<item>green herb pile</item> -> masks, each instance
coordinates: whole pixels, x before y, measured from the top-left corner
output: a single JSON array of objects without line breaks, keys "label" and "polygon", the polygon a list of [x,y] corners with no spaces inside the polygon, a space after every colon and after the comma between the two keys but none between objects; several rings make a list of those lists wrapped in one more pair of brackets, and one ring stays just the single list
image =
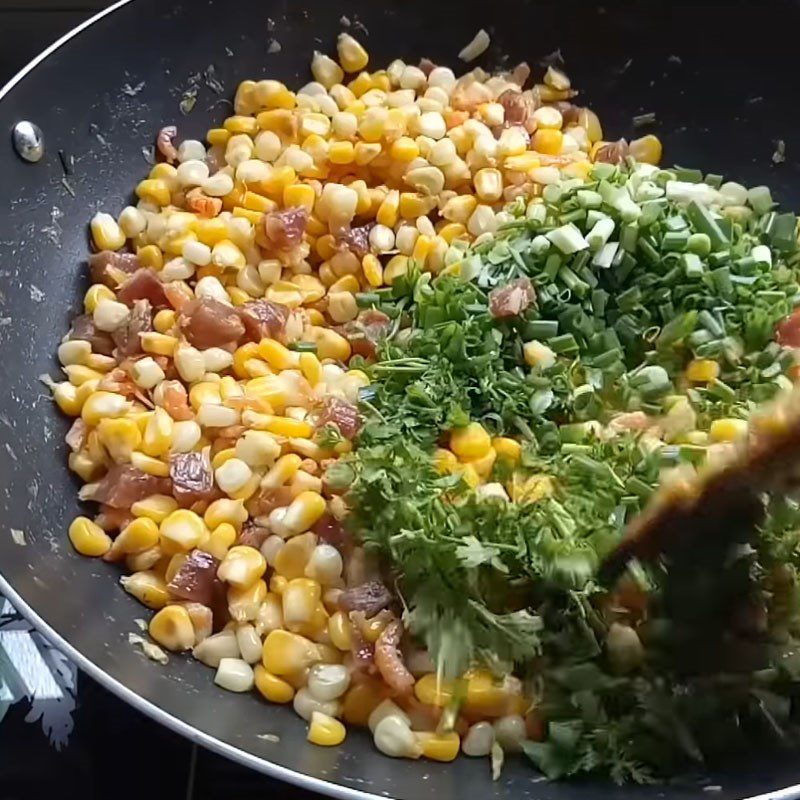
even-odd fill
[{"label": "green herb pile", "polygon": [[[598,585],[595,569],[654,490],[664,469],[705,458],[713,419],[747,418],[754,406],[788,387],[794,353],[773,341],[776,326],[800,304],[796,217],[776,210],[766,187],[749,189],[689,170],[597,164],[588,183],[568,180],[546,188],[541,202],[514,204],[499,234],[467,251],[451,247],[444,273],[437,278],[412,271],[389,288],[357,298],[387,313],[394,323],[369,371],[372,384],[361,405],[366,420],[353,455],[332,467],[327,478],[347,491],[353,529],[366,548],[382,557],[407,610],[406,626],[425,643],[443,674],[453,677],[475,662],[520,675],[546,725],[546,740],[526,743],[525,753],[551,777],[598,771],[619,780],[649,781],[743,745],[753,736],[789,742],[800,667],[796,565],[800,564],[800,512],[794,502],[771,502],[764,530],[720,552],[699,552],[688,562],[633,567],[616,590]],[[458,474],[439,474],[433,463],[434,448],[447,446],[449,431],[476,420],[494,435],[512,436],[524,445],[518,465],[498,457],[490,480],[493,490],[472,490]],[[519,318],[500,320],[491,315],[489,293],[520,277],[530,279],[537,299]],[[659,422],[658,434],[608,429],[616,414],[640,411]],[[684,373],[692,358],[716,361],[719,375],[708,383],[689,384]],[[501,493],[527,481],[545,488],[532,501],[510,502]],[[548,356],[532,367],[525,361],[523,346],[535,340]]]}]

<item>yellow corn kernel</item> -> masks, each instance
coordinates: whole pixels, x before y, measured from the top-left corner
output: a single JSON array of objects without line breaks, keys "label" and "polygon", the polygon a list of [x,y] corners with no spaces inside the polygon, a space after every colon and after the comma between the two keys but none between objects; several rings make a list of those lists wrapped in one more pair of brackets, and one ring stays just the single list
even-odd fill
[{"label": "yellow corn kernel", "polygon": [[158,477],[169,477],[169,465],[166,463],[139,451],[134,451],[131,455],[130,463],[138,469],[150,475]]},{"label": "yellow corn kernel", "polygon": [[322,379],[323,375],[322,366],[317,356],[313,353],[304,352],[300,354],[299,366],[302,373],[313,389]]},{"label": "yellow corn kernel", "polygon": [[383,282],[387,285],[391,286],[395,279],[408,272],[409,264],[409,260],[407,256],[398,254],[392,257],[386,265],[383,271]]},{"label": "yellow corn kernel", "polygon": [[110,552],[113,556],[119,554],[130,555],[137,554],[156,546],[159,541],[159,527],[153,520],[146,517],[140,517],[135,519],[123,528],[115,540]]},{"label": "yellow corn kernel", "polygon": [[325,261],[327,261],[333,257],[338,251],[335,238],[330,234],[324,234],[318,238],[315,244],[315,250],[319,257]]},{"label": "yellow corn kernel", "polygon": [[393,159],[402,162],[411,162],[420,155],[419,147],[415,140],[407,136],[401,136],[392,143],[390,150],[390,154]]},{"label": "yellow corn kernel", "polygon": [[84,482],[91,482],[94,478],[96,473],[103,464],[96,462],[85,450],[77,453],[70,453],[68,457],[68,463],[69,469],[76,473]]},{"label": "yellow corn kernel", "polygon": [[164,180],[156,179],[147,179],[140,181],[136,188],[136,195],[141,199],[161,207],[169,205],[171,197],[168,184]]},{"label": "yellow corn kernel", "polygon": [[102,300],[115,300],[116,296],[110,288],[102,284],[93,284],[87,291],[84,297],[84,309],[87,314],[93,314],[98,304]]},{"label": "yellow corn kernel", "polygon": [[688,365],[686,371],[686,376],[689,381],[700,383],[707,383],[719,377],[720,367],[716,361],[708,359],[694,359]]},{"label": "yellow corn kernel", "polygon": [[214,129],[209,129],[206,135],[206,141],[213,146],[225,146],[231,136],[231,132],[224,128],[212,128]]},{"label": "yellow corn kernel", "polygon": [[143,351],[152,354],[172,357],[178,342],[176,337],[159,333],[154,331],[150,331],[140,334],[141,347]]},{"label": "yellow corn kernel", "polygon": [[531,148],[537,152],[549,155],[558,155],[561,151],[563,140],[563,134],[560,130],[552,129],[539,129],[534,134],[531,144]]},{"label": "yellow corn kernel", "polygon": [[171,496],[155,494],[134,503],[131,507],[132,514],[137,517],[145,517],[150,519],[159,524],[171,513],[177,509],[178,505],[176,500]]},{"label": "yellow corn kernel", "polygon": [[239,115],[235,115],[228,118],[224,121],[224,129],[233,135],[240,134],[245,134],[253,137],[258,131],[258,123],[254,117]]},{"label": "yellow corn kernel", "polygon": [[434,196],[427,196],[414,192],[403,192],[400,194],[399,207],[399,213],[402,218],[408,220],[415,220],[421,216],[426,216],[437,206],[437,198]]},{"label": "yellow corn kernel", "polygon": [[281,521],[281,526],[295,534],[306,531],[317,522],[325,511],[326,507],[325,500],[318,493],[311,491],[304,491],[295,498],[289,506]]},{"label": "yellow corn kernel", "polygon": [[148,419],[142,439],[141,449],[148,455],[155,457],[161,457],[169,452],[171,444],[174,424],[172,418],[166,410],[160,407],[156,407]]},{"label": "yellow corn kernel", "polygon": [[111,392],[95,391],[86,398],[81,409],[81,416],[86,424],[92,426],[98,425],[101,419],[123,417],[130,409],[132,404],[120,395]]},{"label": "yellow corn kernel", "polygon": [[486,455],[491,449],[491,438],[484,428],[479,423],[473,422],[461,428],[453,430],[450,436],[450,449],[462,460],[479,458]]},{"label": "yellow corn kernel", "polygon": [[338,38],[337,45],[338,60],[345,72],[351,73],[358,72],[365,69],[368,63],[369,59],[368,53],[360,43],[353,37],[346,33],[341,33]]},{"label": "yellow corn kernel", "polygon": [[120,418],[116,419],[106,418],[100,420],[97,427],[98,438],[113,460],[117,463],[126,463],[130,461],[132,452],[138,448],[142,438],[138,427],[134,421],[128,418]]},{"label": "yellow corn kernel", "polygon": [[165,558],[168,559],[164,572],[165,581],[169,584],[174,578],[189,557],[186,553],[177,553],[171,556],[165,553]]},{"label": "yellow corn kernel", "polygon": [[441,448],[438,448],[434,451],[433,462],[436,469],[440,474],[450,474],[456,471],[458,467],[458,459],[454,453],[449,450]]},{"label": "yellow corn kernel", "polygon": [[464,463],[472,467],[481,479],[487,479],[492,471],[497,455],[492,447],[482,456],[474,459],[463,459]]},{"label": "yellow corn kernel", "polygon": [[360,726],[366,726],[370,716],[376,707],[384,700],[385,696],[382,684],[375,680],[366,680],[352,685],[345,695],[342,706],[342,717],[345,722]]},{"label": "yellow corn kernel", "polygon": [[434,237],[432,237],[425,235],[418,236],[412,252],[411,259],[419,265],[423,265],[428,256],[433,248],[435,241]]},{"label": "yellow corn kernel", "polygon": [[381,151],[381,145],[377,142],[366,142],[358,141],[354,147],[354,159],[356,164],[360,166],[364,166],[370,163],[380,155]]},{"label": "yellow corn kernel", "polygon": [[358,98],[372,88],[372,79],[369,73],[362,71],[351,81],[347,84],[347,88]]},{"label": "yellow corn kernel", "polygon": [[291,282],[295,284],[301,292],[304,304],[316,303],[324,297],[325,293],[325,286],[319,279],[313,275],[299,274],[292,277]]},{"label": "yellow corn kernel", "polygon": [[357,278],[354,275],[348,274],[337,279],[337,281],[329,287],[329,294],[340,292],[356,293],[361,289]]},{"label": "yellow corn kernel", "polygon": [[472,464],[461,464],[457,470],[457,472],[467,484],[472,488],[476,488],[481,482],[481,478]]},{"label": "yellow corn kernel", "polygon": [[734,418],[721,418],[713,421],[709,428],[709,437],[712,442],[733,442],[741,439],[747,436],[748,430],[748,424],[746,420]]},{"label": "yellow corn kernel", "polygon": [[255,226],[259,225],[262,221],[264,216],[263,213],[249,210],[239,206],[233,207],[233,217],[246,219]]},{"label": "yellow corn kernel", "polygon": [[154,641],[169,650],[179,652],[191,649],[195,643],[195,632],[188,612],[185,607],[173,604],[166,606],[157,612],[150,622],[148,632]]},{"label": "yellow corn kernel", "polygon": [[232,619],[238,622],[252,621],[256,619],[259,609],[266,599],[267,595],[267,588],[266,583],[263,579],[259,579],[249,587],[244,588],[230,587],[227,592],[228,609]]},{"label": "yellow corn kernel", "polygon": [[418,740],[422,748],[422,752],[423,756],[436,761],[447,762],[453,761],[458,755],[460,748],[460,738],[457,732],[452,731],[443,733],[421,732],[416,734]]},{"label": "yellow corn kernel", "polygon": [[241,206],[250,211],[262,213],[269,213],[276,210],[277,204],[271,199],[253,191],[245,191],[241,200]]},{"label": "yellow corn kernel", "polygon": [[328,715],[318,711],[313,711],[307,735],[307,740],[313,744],[320,746],[336,746],[340,744],[344,741],[346,734],[345,726],[338,720]]},{"label": "yellow corn kernel", "polygon": [[234,546],[227,553],[218,570],[218,577],[232,586],[242,589],[247,588],[260,579],[266,570],[266,561],[259,551],[251,547],[245,546]]},{"label": "yellow corn kernel", "polygon": [[233,546],[238,537],[237,529],[232,525],[228,523],[222,523],[211,531],[207,541],[200,548],[204,550],[212,555],[220,561],[222,561],[230,548]]},{"label": "yellow corn kernel", "polygon": [[335,611],[330,617],[328,621],[328,634],[333,645],[343,652],[350,652],[352,641],[352,626],[349,618],[343,611]]},{"label": "yellow corn kernel", "polygon": [[274,370],[279,371],[297,368],[299,360],[298,353],[290,350],[282,344],[275,340],[267,338],[263,338],[258,345],[258,355]]},{"label": "yellow corn kernel", "polygon": [[293,184],[285,186],[283,193],[283,204],[285,208],[300,207],[304,207],[310,212],[312,211],[316,200],[316,194],[313,187],[307,184]]},{"label": "yellow corn kernel", "polygon": [[211,247],[227,238],[228,234],[228,229],[224,219],[213,218],[211,219],[199,219],[196,226],[195,232],[199,241]]},{"label": "yellow corn kernel", "polygon": [[262,664],[257,664],[254,669],[255,675],[255,685],[260,694],[267,700],[272,703],[285,704],[293,700],[295,692],[294,688],[288,683],[282,679],[266,670]]},{"label": "yellow corn kernel", "polygon": [[246,370],[245,365],[248,361],[258,356],[258,344],[254,342],[250,342],[237,348],[233,356],[233,371],[236,377],[242,379],[250,377]]},{"label": "yellow corn kernel", "polygon": [[219,451],[214,455],[211,461],[211,468],[215,471],[229,460],[236,457],[236,451],[234,447],[230,447]]},{"label": "yellow corn kernel", "polygon": [[353,143],[349,141],[344,140],[342,141],[336,141],[331,144],[328,151],[328,158],[332,164],[346,165],[354,162],[355,158],[355,148]]},{"label": "yellow corn kernel", "polygon": [[272,416],[268,416],[264,423],[263,427],[258,427],[278,436],[284,436],[290,438],[310,438],[313,433],[313,428],[310,423],[300,420],[296,420],[288,417]]},{"label": "yellow corn kernel", "polygon": [[282,630],[274,630],[268,634],[264,642],[262,653],[262,662],[265,669],[276,676],[285,676],[290,675],[310,666],[318,660],[319,654],[317,647],[311,642],[300,635]]},{"label": "yellow corn kernel", "polygon": [[645,163],[653,165],[658,165],[662,157],[662,145],[659,139],[654,135],[650,134],[630,142],[629,149],[629,155],[637,161],[641,163]]},{"label": "yellow corn kernel", "polygon": [[515,440],[507,437],[496,437],[490,442],[498,458],[505,459],[514,464],[519,462],[521,455],[521,444]]},{"label": "yellow corn kernel", "polygon": [[471,195],[459,195],[447,201],[441,211],[442,217],[448,221],[465,225],[477,206],[477,198]]},{"label": "yellow corn kernel", "polygon": [[374,254],[366,254],[362,260],[362,269],[364,276],[371,287],[380,287],[383,283],[383,269],[380,261]]},{"label": "yellow corn kernel", "polygon": [[275,558],[275,570],[277,574],[288,580],[303,577],[309,560],[316,546],[316,537],[312,534],[301,534],[289,539],[279,551]]},{"label": "yellow corn kernel", "polygon": [[137,248],[137,256],[142,267],[159,270],[163,267],[164,260],[162,252],[155,244],[150,244]]},{"label": "yellow corn kernel", "polygon": [[418,678],[414,686],[414,693],[417,699],[422,703],[436,707],[442,707],[450,703],[453,697],[454,691],[454,685],[453,681],[441,679],[436,673],[428,673]]},{"label": "yellow corn kernel", "polygon": [[290,631],[293,626],[310,623],[321,597],[321,588],[319,582],[303,577],[290,579],[282,594],[282,606],[284,623]]},{"label": "yellow corn kernel", "polygon": [[189,401],[193,409],[197,411],[201,405],[207,404],[217,404],[221,403],[220,389],[218,384],[207,381],[202,381],[192,385],[189,391]]},{"label": "yellow corn kernel", "polygon": [[97,557],[105,555],[110,549],[112,545],[112,540],[101,527],[87,517],[79,516],[74,519],[69,527],[68,534],[70,541],[77,552],[84,556]]},{"label": "yellow corn kernel", "polygon": [[466,236],[467,232],[464,224],[455,222],[451,222],[443,225],[438,231],[438,236],[444,240],[448,244],[449,244],[456,239]]},{"label": "yellow corn kernel", "polygon": [[162,309],[155,314],[153,321],[154,329],[158,332],[164,334],[173,329],[176,322],[176,313],[170,309]]},{"label": "yellow corn kernel", "polygon": [[317,355],[320,360],[330,359],[345,362],[349,359],[352,351],[349,342],[345,337],[330,329],[317,326],[310,326],[304,333],[303,337],[305,341],[310,341],[315,343],[317,347]]},{"label": "yellow corn kernel", "polygon": [[62,367],[70,383],[77,387],[89,381],[99,381],[103,376],[103,374],[85,365],[79,364],[73,364]]},{"label": "yellow corn kernel", "polygon": [[161,545],[165,553],[172,554],[189,551],[196,547],[206,534],[207,530],[202,518],[192,511],[185,509],[177,509],[166,516],[160,524],[159,528]]},{"label": "yellow corn kernel", "polygon": [[244,503],[240,500],[234,500],[223,498],[211,503],[206,510],[203,518],[205,523],[210,530],[214,530],[219,526],[225,523],[230,524],[239,531],[248,517],[247,511],[244,507]]},{"label": "yellow corn kernel", "polygon": [[503,164],[504,169],[508,171],[527,173],[541,166],[541,161],[537,154],[530,151],[521,154],[508,156],[504,159]]},{"label": "yellow corn kernel", "polygon": [[170,602],[170,595],[164,578],[152,570],[137,572],[131,575],[120,577],[120,583],[125,591],[133,596],[146,607],[156,610],[164,608]]},{"label": "yellow corn kernel", "polygon": [[396,190],[391,190],[386,196],[379,207],[376,216],[376,221],[381,224],[391,228],[395,227],[398,221],[400,205],[400,193]]},{"label": "yellow corn kernel", "polygon": [[262,480],[261,485],[263,489],[274,489],[286,484],[290,480],[291,480],[300,468],[302,460],[298,455],[291,453],[279,458],[273,466],[267,473]]}]

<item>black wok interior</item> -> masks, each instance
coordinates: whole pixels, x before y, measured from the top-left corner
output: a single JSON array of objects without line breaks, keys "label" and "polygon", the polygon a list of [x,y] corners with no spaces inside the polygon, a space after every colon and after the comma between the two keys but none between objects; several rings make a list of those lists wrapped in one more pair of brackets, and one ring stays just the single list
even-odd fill
[{"label": "black wok interior", "polygon": [[[421,799],[514,797],[538,799],[695,797],[704,783],[719,787],[714,798],[748,797],[800,782],[800,761],[784,754],[742,760],[732,769],[655,787],[619,789],[603,782],[546,783],[526,762],[511,760],[498,783],[492,783],[487,762],[461,759],[450,765],[393,761],[377,754],[366,734],[352,730],[342,748],[324,749],[305,743],[305,725],[292,711],[214,687],[212,671],[189,659],[173,656],[165,668],[145,659],[126,640],[146,611],[119,588],[113,567],[74,555],[66,539],[67,524],[78,513],[77,484],[67,472],[63,437],[68,424],[55,410],[37,376],[58,370],[53,354],[86,285],[87,221],[97,209],[117,214],[149,167],[143,155],[162,124],[177,123],[181,137],[203,138],[205,130],[230,112],[228,101],[241,78],[277,77],[295,88],[310,79],[308,67],[313,49],[332,50],[344,16],[370,51],[373,67],[400,56],[411,63],[424,56],[458,69],[457,53],[481,26],[492,34],[492,48],[476,63],[489,68],[526,59],[533,65],[559,47],[573,82],[600,116],[608,137],[635,136],[632,116],[654,111],[657,121],[651,129],[665,142],[665,161],[698,167],[749,183],[768,183],[785,206],[800,208],[798,113],[793,82],[800,3],[679,3],[648,0],[591,3],[538,0],[467,5],[418,1],[337,3],[201,0],[179,3],[133,0],[67,42],[9,91],[0,103],[0,128],[7,133],[18,119],[33,119],[44,131],[48,155],[41,164],[24,164],[13,155],[9,136],[0,151],[0,534],[0,573],[37,620],[53,630],[94,666],[93,674],[113,690],[142,698],[144,708],[198,741],[265,771],[286,770],[277,776],[341,796],[386,796]],[[212,63],[226,93],[219,96],[200,78],[196,107],[185,117],[178,110],[183,91]],[[785,140],[787,162],[777,165],[771,159],[777,139]],[[75,160],[67,191],[59,149]],[[23,530],[28,545],[16,545],[10,529]],[[280,53],[267,53],[272,38],[280,44]]]}]

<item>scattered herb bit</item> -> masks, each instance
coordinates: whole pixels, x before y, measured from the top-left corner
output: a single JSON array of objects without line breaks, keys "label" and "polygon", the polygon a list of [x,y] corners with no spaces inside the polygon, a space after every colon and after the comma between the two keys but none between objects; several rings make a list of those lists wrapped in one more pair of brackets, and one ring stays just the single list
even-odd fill
[{"label": "scattered herb bit", "polygon": [[129,644],[140,647],[143,654],[148,658],[160,664],[165,665],[168,663],[169,659],[168,655],[161,647],[137,634],[129,633],[128,638]]},{"label": "scattered herb bit", "polygon": [[785,141],[781,139],[776,141],[776,145],[775,150],[772,155],[772,159],[773,163],[778,164],[786,162],[786,157],[785,153],[786,149]]},{"label": "scattered herb bit", "polygon": [[180,112],[185,116],[191,113],[197,102],[197,88],[185,90],[182,96],[182,99],[179,105]]},{"label": "scattered herb bit", "polygon": [[133,97],[137,95],[142,91],[145,86],[145,81],[142,81],[132,87],[129,83],[124,84],[121,90],[123,94],[128,96]]},{"label": "scattered herb bit", "polygon": [[656,123],[656,116],[655,112],[648,112],[643,114],[634,116],[632,120],[634,127],[640,127]]},{"label": "scattered herb bit", "polygon": [[272,743],[278,743],[281,741],[279,736],[274,734],[264,733],[266,734],[262,734],[256,735],[256,738]]},{"label": "scattered herb bit", "polygon": [[269,42],[267,48],[267,54],[275,54],[281,52],[282,48],[280,43],[276,39],[272,38]]},{"label": "scattered herb bit", "polygon": [[65,175],[69,175],[72,174],[74,167],[74,157],[70,154],[66,154],[63,150],[59,149],[58,154],[62,169]]},{"label": "scattered herb bit", "polygon": [[76,197],[76,193],[71,185],[68,181],[66,177],[62,177],[60,181],[64,188],[73,198]]},{"label": "scattered herb bit", "polygon": [[16,545],[21,546],[26,546],[27,544],[25,534],[21,529],[10,528],[10,532],[12,539]]},{"label": "scattered herb bit", "polygon": [[153,165],[156,163],[155,152],[155,145],[146,145],[141,147],[141,152],[144,159],[148,164]]}]

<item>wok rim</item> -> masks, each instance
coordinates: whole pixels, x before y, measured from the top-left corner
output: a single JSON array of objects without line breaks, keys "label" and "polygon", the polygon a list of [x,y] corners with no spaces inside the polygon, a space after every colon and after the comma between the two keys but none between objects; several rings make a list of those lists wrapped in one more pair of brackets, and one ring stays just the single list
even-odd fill
[{"label": "wok rim", "polygon": [[[318,778],[284,767],[269,760],[246,752],[215,737],[161,709],[150,700],[129,688],[98,666],[47,623],[13,587],[6,577],[0,571],[0,593],[44,636],[95,681],[139,712],[192,742],[257,772],[268,775],[300,788],[344,800],[382,800],[382,796]],[[49,45],[12,76],[0,89],[0,102],[37,67],[64,45],[102,19],[135,0],[118,0],[109,6],[86,19]],[[741,800],[798,800],[800,796],[800,782],[790,786],[747,797]]]}]

